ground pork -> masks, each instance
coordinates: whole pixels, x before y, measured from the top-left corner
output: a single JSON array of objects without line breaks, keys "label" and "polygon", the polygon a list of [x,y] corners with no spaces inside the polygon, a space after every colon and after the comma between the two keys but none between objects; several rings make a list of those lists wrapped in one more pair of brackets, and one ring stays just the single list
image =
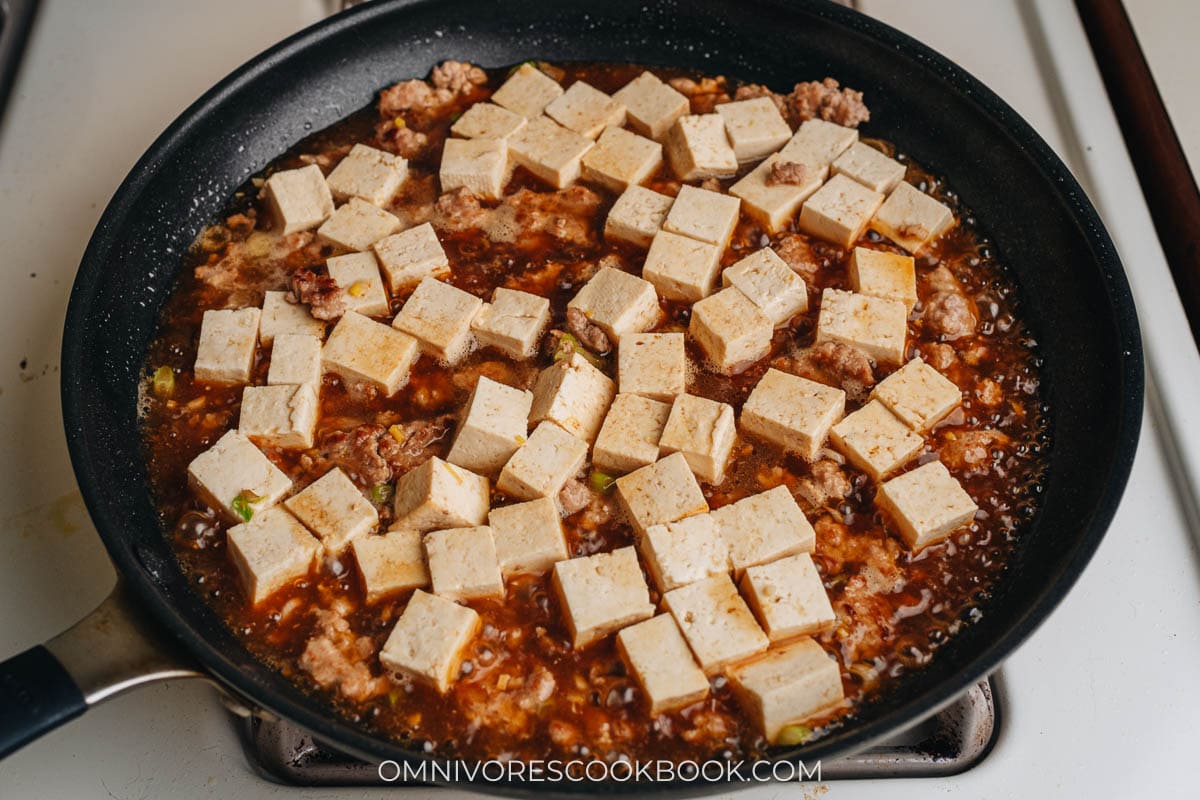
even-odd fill
[{"label": "ground pork", "polygon": [[765,181],[768,186],[787,184],[796,185],[803,185],[807,178],[807,169],[804,164],[798,162],[778,160],[772,164],[771,168],[766,177]]},{"label": "ground pork", "polygon": [[840,87],[839,81],[827,77],[822,81],[798,83],[785,99],[785,115],[792,126],[796,127],[804,121],[817,118],[847,127],[855,127],[871,118],[869,110],[862,100],[862,92]]},{"label": "ground pork", "polygon": [[812,283],[821,267],[823,259],[818,255],[810,242],[800,235],[789,234],[782,237],[774,248],[776,252],[792,269],[803,277],[807,283]]},{"label": "ground pork", "polygon": [[977,316],[969,300],[960,292],[938,292],[931,297],[924,310],[923,318],[930,331],[946,340],[952,341],[974,334],[978,323]]},{"label": "ground pork", "polygon": [[684,77],[671,78],[667,83],[690,99],[691,106],[691,113],[696,114],[711,113],[715,106],[727,102],[731,99],[726,90],[726,82],[724,77],[719,76],[715,78],[709,77],[702,78],[698,81]]},{"label": "ground pork", "polygon": [[310,305],[310,312],[314,318],[327,321],[337,319],[345,313],[345,299],[335,279],[324,273],[319,274],[307,268],[302,268],[293,273],[291,280],[292,297],[296,302]]},{"label": "ground pork", "polygon": [[466,94],[472,92],[476,87],[481,86],[487,82],[487,75],[482,69],[467,62],[448,60],[434,67],[432,71],[430,80],[434,87],[441,89],[446,89],[457,94]]},{"label": "ground pork", "polygon": [[567,325],[568,329],[584,347],[598,354],[606,354],[611,348],[611,343],[603,330],[589,319],[583,311],[575,307],[568,307],[566,314]]},{"label": "ground pork", "polygon": [[453,418],[447,414],[432,420],[416,421],[399,424],[395,433],[381,425],[370,423],[358,426],[350,430],[328,432],[319,443],[319,454],[343,469],[362,486],[369,487],[387,483],[418,465],[429,457],[432,445],[444,439],[452,428]]},{"label": "ground pork", "polygon": [[556,192],[537,192],[522,188],[506,198],[494,209],[484,207],[468,193],[461,191],[445,194],[439,198],[433,222],[435,227],[453,231],[481,229],[492,242],[513,244],[522,249],[539,250],[544,242],[538,238],[548,236],[561,244],[588,247],[596,244],[596,234],[592,222],[601,202],[600,196],[590,188],[579,184]]},{"label": "ground pork", "polygon": [[839,386],[853,399],[862,399],[876,382],[871,359],[865,352],[854,346],[838,342],[826,341],[800,351],[786,360],[785,370],[817,382]]},{"label": "ground pork", "polygon": [[572,478],[565,483],[558,496],[558,500],[564,514],[569,516],[582,510],[590,504],[592,499],[592,493],[589,487],[582,481]]},{"label": "ground pork", "polygon": [[794,493],[812,509],[825,508],[844,499],[851,491],[852,485],[841,465],[830,459],[822,459],[812,465],[810,475],[803,476],[797,482]]},{"label": "ground pork", "polygon": [[940,448],[941,460],[951,470],[961,477],[972,477],[987,474],[993,460],[993,451],[1004,450],[1012,444],[1011,438],[1002,432],[990,429],[948,432]]},{"label": "ground pork", "polygon": [[387,690],[387,679],[372,675],[368,662],[375,653],[375,646],[369,637],[356,637],[346,619],[333,611],[316,610],[317,631],[307,644],[299,660],[300,667],[311,675],[315,682],[325,689],[336,688],[344,697],[360,702]]}]

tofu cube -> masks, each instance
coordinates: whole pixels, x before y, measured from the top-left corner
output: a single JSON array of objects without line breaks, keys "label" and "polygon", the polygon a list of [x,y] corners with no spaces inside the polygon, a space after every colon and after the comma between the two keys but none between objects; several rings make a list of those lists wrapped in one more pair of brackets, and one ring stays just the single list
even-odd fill
[{"label": "tofu cube", "polygon": [[691,583],[728,572],[729,568],[728,551],[711,514],[697,514],[671,523],[650,526],[638,541],[638,547],[646,563],[649,572],[660,592],[667,592]]},{"label": "tofu cube", "polygon": [[510,76],[502,86],[493,93],[490,101],[504,108],[530,119],[540,116],[550,102],[564,93],[560,84],[530,64],[521,64]]},{"label": "tofu cube", "polygon": [[281,507],[271,507],[254,516],[250,521],[231,527],[226,534],[230,556],[238,573],[240,584],[251,605],[258,605],[285,586],[308,575],[321,545],[290,513]]},{"label": "tofu cube", "polygon": [[958,387],[921,359],[912,360],[879,383],[870,396],[880,401],[898,417],[915,430],[924,434],[961,404],[962,394]]},{"label": "tofu cube", "polygon": [[657,324],[660,312],[654,285],[646,280],[612,267],[602,267],[585,285],[568,304],[568,308],[578,308],[593,323],[601,328],[613,343],[618,343],[625,334],[642,332]]},{"label": "tofu cube", "polygon": [[919,190],[910,184],[902,182],[891,193],[879,208],[870,224],[871,228],[911,253],[918,253],[928,244],[939,237],[951,228],[955,221],[953,213],[949,207]]},{"label": "tofu cube", "polygon": [[490,500],[489,482],[487,478],[447,462],[435,456],[400,477],[395,488],[393,530],[414,530],[422,532],[460,527],[471,527],[483,525],[487,517]]},{"label": "tofu cube", "polygon": [[541,574],[546,572],[556,563],[570,557],[558,508],[554,500],[543,497],[535,500],[494,508],[489,513],[488,521],[493,533],[500,569],[505,578],[515,574]]},{"label": "tofu cube", "polygon": [[683,235],[693,239],[715,245],[723,251],[727,247],[738,221],[740,202],[739,198],[688,185],[682,185],[663,226],[663,230]]},{"label": "tofu cube", "polygon": [[882,483],[876,497],[876,505],[890,516],[910,549],[916,551],[945,538],[958,529],[971,523],[978,508],[974,501],[940,461],[932,461]]},{"label": "tofu cube", "polygon": [[386,316],[390,311],[389,298],[382,279],[376,257],[370,252],[359,252],[329,258],[326,263],[328,273],[337,283],[346,308],[365,316],[376,317]]},{"label": "tofu cube", "polygon": [[809,553],[802,553],[765,564],[751,567],[746,570],[740,583],[743,594],[772,644],[799,636],[818,633],[834,626],[835,615],[819,574]]},{"label": "tofu cube", "polygon": [[861,236],[884,199],[884,195],[869,189],[843,175],[835,175],[804,202],[797,224],[801,231],[834,243],[844,248],[850,248]]},{"label": "tofu cube", "polygon": [[811,168],[815,175],[822,181],[827,177],[830,165],[844,152],[859,140],[857,129],[842,126],[819,119],[813,119],[804,122],[778,154],[781,160],[800,163]]},{"label": "tofu cube", "polygon": [[726,136],[724,122],[720,114],[687,115],[679,117],[669,129],[664,142],[668,159],[675,174],[682,181],[700,180],[711,177],[726,178],[734,175],[738,168],[738,159]]},{"label": "tofu cube", "polygon": [[267,385],[310,384],[318,390],[321,382],[321,340],[315,336],[304,334],[281,334],[275,338],[271,351],[271,358],[267,378]]},{"label": "tofu cube", "polygon": [[609,409],[594,445],[592,459],[596,468],[610,474],[624,474],[655,462],[659,455],[659,441],[671,411],[671,405],[634,394],[618,394]]},{"label": "tofu cube", "polygon": [[281,224],[284,235],[317,227],[333,213],[334,207],[332,195],[323,174],[317,165],[313,164],[301,168],[276,172],[265,181],[265,193],[275,218]]},{"label": "tofu cube", "polygon": [[491,529],[486,526],[438,530],[424,535],[424,542],[433,593],[450,600],[468,600],[504,596],[504,585],[498,562],[496,549]]},{"label": "tofu cube", "polygon": [[611,379],[579,353],[574,351],[570,357],[562,359],[541,371],[533,389],[533,399],[529,419],[533,425],[549,420],[573,436],[591,443],[595,439],[615,394],[615,385]]},{"label": "tofu cube", "polygon": [[393,531],[385,534],[357,537],[351,545],[356,562],[365,602],[369,605],[405,591],[429,587],[430,579],[421,533],[417,531]]},{"label": "tofu cube", "polygon": [[379,653],[380,665],[393,673],[404,675],[431,686],[444,695],[457,679],[466,649],[482,627],[480,617],[474,610],[417,589],[414,593]]},{"label": "tofu cube", "polygon": [[413,337],[352,311],[347,311],[342,317],[322,349],[323,369],[336,373],[346,380],[367,383],[375,386],[385,395],[393,395],[407,380],[410,368],[417,355],[418,343]]},{"label": "tofu cube", "polygon": [[618,349],[618,378],[619,390],[623,393],[636,394],[653,399],[668,402],[686,390],[686,378],[687,364],[683,333],[631,333],[624,336]]},{"label": "tofu cube", "polygon": [[318,229],[318,236],[325,242],[346,250],[357,251],[365,250],[378,241],[396,232],[400,226],[400,220],[393,215],[364,200],[354,197],[337,209]]},{"label": "tofu cube", "polygon": [[449,261],[430,223],[425,223],[377,241],[373,247],[391,291],[396,292],[403,288],[419,283],[423,278],[444,276],[450,272]]},{"label": "tofu cube", "polygon": [[472,332],[480,345],[493,347],[512,358],[522,360],[531,358],[536,354],[538,343],[550,321],[550,305],[548,299],[526,292],[499,287],[493,293],[492,302],[481,307],[472,323]]},{"label": "tofu cube", "polygon": [[645,260],[642,274],[664,298],[677,301],[694,302],[708,296],[711,292],[720,266],[721,247],[663,230],[654,236]]},{"label": "tofu cube", "polygon": [[533,398],[532,392],[510,387],[481,375],[469,398],[446,461],[483,475],[496,475],[513,454],[527,439],[529,414]]},{"label": "tofu cube", "polygon": [[235,310],[208,310],[204,312],[194,368],[194,377],[199,383],[249,383],[257,349],[261,311],[255,307]]},{"label": "tofu cube", "polygon": [[685,707],[706,697],[710,688],[708,679],[696,663],[671,614],[661,614],[650,619],[622,629],[616,636],[618,649],[641,688],[653,716]]},{"label": "tofu cube", "polygon": [[758,658],[730,669],[728,674],[735,696],[761,733],[772,743],[777,742],[786,726],[802,723],[837,706],[844,698],[839,665],[813,638],[806,638],[772,650]]},{"label": "tofu cube", "polygon": [[866,473],[877,482],[904,465],[918,454],[924,445],[924,439],[898,418],[880,401],[872,400],[858,410],[848,415],[831,429],[831,439],[835,447],[854,465]]},{"label": "tofu cube", "polygon": [[815,547],[815,531],[797,504],[787,487],[781,486],[747,497],[712,512],[717,528],[729,551],[730,566],[738,576],[747,568],[803,552],[812,552]]},{"label": "tofu cube", "polygon": [[259,339],[265,345],[272,344],[276,336],[284,334],[304,334],[324,338],[326,330],[326,323],[311,316],[308,305],[288,301],[289,293],[282,291],[266,291],[264,297],[259,326]]},{"label": "tofu cube", "polygon": [[617,479],[615,483],[618,500],[636,531],[641,534],[653,525],[671,523],[691,515],[708,511],[708,505],[703,493],[683,454],[675,453]]},{"label": "tofu cube", "polygon": [[776,326],[782,325],[796,315],[808,310],[808,291],[804,279],[770,248],[765,247],[743,258],[722,272],[722,286],[736,288],[760,309],[765,316]]},{"label": "tofu cube", "polygon": [[320,538],[326,550],[334,555],[342,553],[353,540],[371,532],[378,526],[379,519],[376,509],[342,470],[335,467],[303,490],[285,501],[287,508]]},{"label": "tofu cube", "polygon": [[880,364],[901,364],[905,357],[908,311],[903,302],[827,288],[822,294],[815,342],[833,341],[856,346]]},{"label": "tofu cube", "polygon": [[912,257],[860,247],[856,247],[851,255],[849,270],[851,288],[858,293],[902,302],[910,314],[918,299],[917,293],[914,261]]},{"label": "tofu cube", "polygon": [[243,391],[239,420],[239,432],[261,445],[286,449],[307,449],[313,446],[315,427],[319,411],[319,407],[316,384],[312,383],[258,386],[248,386]]},{"label": "tofu cube", "polygon": [[432,277],[426,277],[419,283],[392,322],[392,327],[413,337],[419,342],[422,351],[452,366],[468,354],[474,344],[470,325],[483,304],[478,297]]},{"label": "tofu cube", "polygon": [[452,138],[445,141],[439,172],[439,178],[443,193],[464,187],[477,197],[488,199],[501,198],[508,173],[508,148],[505,139],[458,139]]},{"label": "tofu cube", "polygon": [[227,519],[240,522],[249,521],[254,515],[275,504],[291,488],[292,480],[277,467],[246,437],[234,430],[229,430],[214,445],[191,461],[187,470],[189,484],[211,508],[224,513]]},{"label": "tofu cube", "polygon": [[625,106],[608,95],[581,80],[574,83],[562,94],[550,101],[545,108],[545,114],[566,128],[590,139],[596,139],[604,129],[611,126],[618,127],[624,124],[626,115]]},{"label": "tofu cube", "polygon": [[663,594],[663,603],[674,618],[704,672],[710,675],[720,673],[725,666],[765,651],[770,643],[728,575],[722,574],[678,588]]},{"label": "tofu cube", "polygon": [[771,176],[776,163],[785,163],[778,154],[770,156],[758,166],[733,184],[728,191],[732,195],[742,199],[742,207],[751,218],[771,234],[784,230],[796,215],[804,201],[821,187],[823,170],[805,166],[804,180],[799,184],[774,182]]},{"label": "tofu cube", "polygon": [[689,394],[680,394],[675,398],[659,443],[663,454],[682,453],[693,471],[700,480],[716,485],[723,481],[725,467],[736,437],[736,425],[732,405]]},{"label": "tofu cube", "polygon": [[688,98],[649,72],[644,72],[613,95],[613,99],[627,107],[627,123],[636,133],[661,142],[674,122],[689,111],[690,105]]},{"label": "tofu cube", "polygon": [[531,500],[543,497],[556,498],[565,483],[582,468],[588,454],[588,443],[568,433],[552,422],[546,421],[538,425],[501,471],[497,484],[498,490],[518,500]]},{"label": "tofu cube", "polygon": [[776,151],[791,139],[792,131],[772,99],[767,96],[720,104],[713,109],[723,118],[727,136],[740,163],[747,163],[757,161]]},{"label": "tofu cube", "polygon": [[832,164],[833,174],[843,174],[875,192],[890,193],[903,179],[906,172],[905,166],[876,149],[862,142],[856,142],[836,159]]},{"label": "tofu cube", "polygon": [[352,198],[359,198],[380,207],[387,206],[395,196],[407,178],[408,166],[405,158],[361,144],[355,144],[346,157],[342,159],[325,180],[336,202],[345,202]]},{"label": "tofu cube", "polygon": [[584,179],[594,182],[615,193],[621,193],[630,186],[640,184],[657,171],[663,162],[662,147],[658,143],[621,128],[609,127],[601,134],[595,146],[583,156],[581,164]]},{"label": "tofu cube", "polygon": [[605,553],[560,561],[554,564],[552,582],[563,608],[574,648],[578,649],[629,625],[648,619],[654,615],[654,607],[633,547],[624,547]]},{"label": "tofu cube", "polygon": [[535,176],[555,188],[562,189],[576,181],[581,173],[581,159],[595,145],[592,140],[559,125],[548,117],[537,117],[509,138],[509,151],[515,163],[523,167]]},{"label": "tofu cube", "polygon": [[611,209],[605,223],[604,235],[607,241],[621,241],[644,249],[649,247],[654,237],[663,225],[675,199],[640,186],[630,185],[618,198]]},{"label": "tofu cube", "polygon": [[769,353],[774,329],[773,321],[739,289],[730,287],[700,301],[693,306],[688,333],[701,347],[711,367],[716,371],[726,375],[738,374]]},{"label": "tofu cube", "polygon": [[845,415],[845,391],[771,368],[767,371],[752,391],[742,408],[740,423],[744,431],[760,437],[808,460],[813,460],[824,443],[831,427]]},{"label": "tofu cube", "polygon": [[468,108],[450,128],[453,135],[469,139],[482,139],[505,140],[526,125],[527,119],[522,115],[490,102],[477,102]]}]

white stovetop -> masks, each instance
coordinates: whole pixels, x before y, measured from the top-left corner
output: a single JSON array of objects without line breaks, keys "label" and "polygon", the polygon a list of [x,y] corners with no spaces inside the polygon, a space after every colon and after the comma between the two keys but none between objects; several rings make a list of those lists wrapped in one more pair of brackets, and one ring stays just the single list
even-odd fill
[{"label": "white stovetop", "polygon": [[[1001,741],[986,762],[962,776],[933,781],[852,782],[829,785],[828,797],[1007,797],[1186,796],[1191,790],[1200,684],[1193,675],[1200,660],[1200,558],[1174,490],[1168,452],[1200,453],[1200,440],[1188,401],[1200,396],[1200,369],[1138,190],[1069,0],[960,3],[949,0],[864,0],[864,9],[911,33],[965,66],[1013,104],[1073,166],[1104,214],[1123,253],[1139,301],[1150,356],[1159,375],[1172,375],[1160,397],[1188,437],[1173,440],[1150,412],[1127,494],[1098,556],[1063,605],[1003,669],[1009,702]],[[115,576],[85,514],[72,477],[60,423],[57,368],[61,326],[73,273],[99,213],[128,169],[163,126],[206,88],[260,49],[320,17],[327,5],[319,0],[108,2],[53,0],[46,2],[0,135],[0,243],[7,283],[0,296],[0,657],[7,657],[57,632],[100,602]],[[203,685],[182,683],[151,688],[116,699],[0,764],[0,798],[366,797],[364,790],[300,790],[265,784],[247,769],[229,720],[213,693]],[[759,799],[814,796],[812,787],[772,785],[751,789]],[[1060,93],[1054,81],[1067,80],[1070,90]]]}]

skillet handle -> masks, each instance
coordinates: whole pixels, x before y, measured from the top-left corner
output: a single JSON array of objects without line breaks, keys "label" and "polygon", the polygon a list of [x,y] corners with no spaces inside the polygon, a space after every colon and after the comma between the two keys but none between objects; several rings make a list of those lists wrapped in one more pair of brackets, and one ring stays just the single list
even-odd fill
[{"label": "skillet handle", "polygon": [[0,663],[0,759],[83,713],[87,708],[143,684],[179,678],[207,677],[193,661],[137,607],[136,601],[120,581],[105,601],[71,628],[48,641]]}]

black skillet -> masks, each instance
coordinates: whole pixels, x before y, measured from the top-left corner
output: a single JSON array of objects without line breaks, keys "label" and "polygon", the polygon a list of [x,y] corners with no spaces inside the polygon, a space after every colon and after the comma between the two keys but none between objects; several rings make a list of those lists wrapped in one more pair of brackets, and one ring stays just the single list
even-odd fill
[{"label": "black skillet", "polygon": [[[863,132],[895,141],[917,161],[949,179],[1019,280],[1027,318],[1041,347],[1053,442],[1041,509],[1022,533],[1008,573],[983,608],[982,619],[957,637],[924,670],[910,673],[839,731],[807,746],[778,753],[780,758],[815,760],[865,746],[930,714],[996,667],[1055,607],[1089,561],[1115,511],[1133,459],[1142,411],[1143,365],[1135,308],[1114,247],[1078,184],[1041,138],[994,94],[945,58],[878,22],[827,2],[703,1],[685,4],[622,0],[549,3],[539,0],[398,1],[367,5],[325,21],[280,44],[229,76],[176,120],[133,169],[102,217],[78,272],[66,321],[62,361],[64,419],[75,471],[90,513],[124,581],[113,599],[73,631],[0,665],[0,753],[17,747],[101,699],[141,681],[201,671],[245,706],[294,721],[340,749],[371,760],[424,758],[356,729],[251,657],[183,578],[157,520],[147,488],[135,411],[144,354],[185,250],[200,228],[217,218],[236,186],[303,137],[370,103],[379,89],[399,79],[425,75],[434,63],[452,57],[494,67],[529,59],[636,62],[690,67],[786,88],[798,80],[833,76],[864,91],[873,115]],[[630,785],[480,785],[479,790],[585,792],[629,790]],[[714,792],[727,786],[678,783],[636,787],[643,791]]]}]

